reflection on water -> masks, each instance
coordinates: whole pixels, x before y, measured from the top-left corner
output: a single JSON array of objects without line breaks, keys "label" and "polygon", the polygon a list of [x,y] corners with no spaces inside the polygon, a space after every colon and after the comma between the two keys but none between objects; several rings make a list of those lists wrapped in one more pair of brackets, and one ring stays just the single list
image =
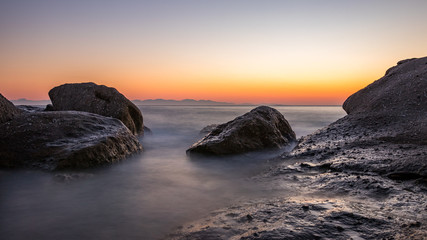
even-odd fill
[{"label": "reflection on water", "polygon": [[[226,122],[254,108],[246,106],[216,107],[141,106],[145,124],[152,129],[153,135],[142,140],[146,152],[134,156],[121,163],[108,167],[69,173],[48,173],[36,171],[0,171],[0,239],[155,239],[161,237],[170,230],[186,221],[193,220],[203,216],[215,209],[240,201],[277,194],[285,195],[288,193],[272,193],[248,179],[267,168],[272,153],[257,153],[226,159],[209,159],[189,160],[184,152],[190,145],[201,137],[199,130],[209,124]],[[298,137],[312,132],[345,115],[340,107],[276,107],[290,123]]]}]

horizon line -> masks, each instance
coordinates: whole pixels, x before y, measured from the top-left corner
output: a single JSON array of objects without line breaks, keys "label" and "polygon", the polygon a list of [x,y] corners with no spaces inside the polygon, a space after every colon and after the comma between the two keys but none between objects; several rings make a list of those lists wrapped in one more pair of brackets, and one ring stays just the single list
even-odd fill
[{"label": "horizon line", "polygon": [[[229,105],[238,106],[257,106],[261,105],[280,106],[342,106],[342,104],[297,104],[275,103],[245,103],[225,102],[206,99],[183,99],[179,100],[173,99],[166,99],[158,98],[156,99],[136,99],[130,100],[131,102],[140,101],[142,102],[147,101],[171,101],[179,103],[187,101],[202,102],[211,102],[211,104],[206,104],[200,103],[195,105],[202,106],[231,106]],[[21,105],[17,102],[23,101],[32,102],[51,102],[51,100],[46,99],[40,100],[36,100],[24,98],[17,99],[11,99],[10,101],[16,105]],[[158,103],[160,104],[134,104],[137,105],[144,105],[148,106],[152,105],[161,106],[172,106],[175,104],[164,104]],[[182,106],[195,106],[192,104],[187,104],[179,104]]]}]

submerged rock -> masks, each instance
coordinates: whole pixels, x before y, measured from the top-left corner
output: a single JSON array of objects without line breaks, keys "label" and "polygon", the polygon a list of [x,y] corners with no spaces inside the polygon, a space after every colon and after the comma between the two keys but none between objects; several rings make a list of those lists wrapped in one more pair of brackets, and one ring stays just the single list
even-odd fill
[{"label": "submerged rock", "polygon": [[0,95],[0,124],[6,122],[10,120],[16,116],[20,115],[22,112],[21,110],[14,106],[14,104],[8,100],[1,94]]},{"label": "submerged rock", "polygon": [[133,134],[143,134],[144,132],[143,118],[140,109],[115,89],[102,85],[98,85],[94,83],[77,83],[75,84],[65,84],[54,88],[49,91],[49,96],[52,102],[53,110],[60,111],[69,110],[89,112],[105,116],[119,119],[128,127]]},{"label": "submerged rock", "polygon": [[207,134],[213,131],[218,125],[219,124],[211,124],[205,127],[200,130],[200,134]]},{"label": "submerged rock", "polygon": [[295,134],[287,121],[281,113],[274,109],[266,106],[260,106],[245,114],[229,122],[220,125],[215,128],[207,135],[202,139],[193,145],[187,150],[187,154],[225,155],[236,154],[253,151],[269,149],[278,149],[291,143],[296,140]]},{"label": "submerged rock", "polygon": [[143,149],[136,138],[122,122],[116,119],[85,112],[67,111],[58,111],[56,112],[36,112],[23,114],[6,123],[0,124],[0,167],[17,168],[37,168],[47,170],[55,170],[73,168],[85,168],[108,164],[118,161],[131,154]]}]

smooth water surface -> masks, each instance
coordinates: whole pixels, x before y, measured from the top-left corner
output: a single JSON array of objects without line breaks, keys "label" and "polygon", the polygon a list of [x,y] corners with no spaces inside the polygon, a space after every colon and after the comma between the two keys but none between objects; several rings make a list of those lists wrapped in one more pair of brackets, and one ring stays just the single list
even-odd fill
[{"label": "smooth water surface", "polygon": [[[277,194],[286,196],[286,192],[274,193],[249,179],[269,166],[268,159],[275,155],[271,153],[258,153],[226,159],[216,159],[192,160],[187,158],[185,151],[190,145],[202,137],[198,132],[207,125],[226,122],[251,110],[254,107],[246,106],[141,106],[145,125],[152,129],[153,134],[142,139],[145,151],[117,164],[107,167],[76,172],[50,173],[26,170],[18,171],[0,171],[0,239],[158,239],[184,222],[194,220],[204,216],[213,210],[241,201]],[[291,125],[298,137],[311,133],[345,115],[341,107],[315,107],[288,106],[275,108],[282,112]]]}]

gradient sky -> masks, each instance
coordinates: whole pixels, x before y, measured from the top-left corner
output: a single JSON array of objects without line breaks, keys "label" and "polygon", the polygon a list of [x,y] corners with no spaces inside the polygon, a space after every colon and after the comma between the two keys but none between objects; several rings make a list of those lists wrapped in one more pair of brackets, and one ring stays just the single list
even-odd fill
[{"label": "gradient sky", "polygon": [[183,0],[163,1],[119,0],[115,1],[101,0],[68,1],[54,0],[5,0],[0,2],[0,93],[9,98],[48,99],[47,93],[52,87],[69,82],[94,82],[114,87],[131,99],[148,99],[152,98],[179,99],[187,98],[234,102],[297,104],[340,104],[352,93],[383,76],[386,70],[402,59],[427,56],[427,1],[374,1],[348,1],[344,0],[330,1],[277,1],[259,0],[221,1]]}]

